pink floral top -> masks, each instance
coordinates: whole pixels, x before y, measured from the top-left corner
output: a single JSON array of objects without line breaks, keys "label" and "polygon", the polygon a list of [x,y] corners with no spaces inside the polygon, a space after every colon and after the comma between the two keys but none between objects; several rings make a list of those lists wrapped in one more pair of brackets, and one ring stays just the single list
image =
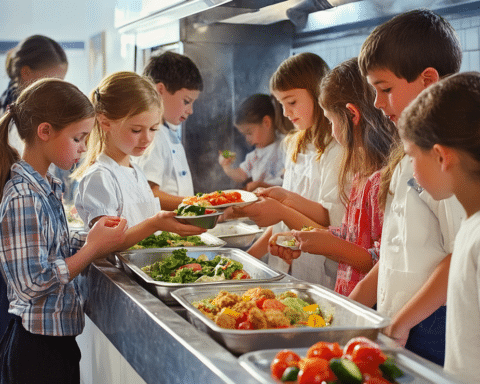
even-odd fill
[{"label": "pink floral top", "polygon": [[[340,227],[329,227],[330,232],[334,235],[365,248],[371,255],[374,264],[379,261],[380,242],[383,223],[383,213],[379,206],[378,197],[380,182],[380,170],[373,174],[369,178],[361,190],[352,187],[349,198],[349,202]],[[348,296],[357,284],[365,275],[347,264],[343,263],[339,263],[336,280],[335,291],[343,295]]]}]

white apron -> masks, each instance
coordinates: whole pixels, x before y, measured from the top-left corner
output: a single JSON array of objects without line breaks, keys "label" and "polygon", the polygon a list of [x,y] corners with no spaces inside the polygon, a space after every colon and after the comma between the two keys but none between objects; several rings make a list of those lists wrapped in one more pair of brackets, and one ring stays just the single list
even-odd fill
[{"label": "white apron", "polygon": [[190,169],[188,164],[185,150],[180,140],[176,131],[169,129],[169,139],[170,139],[168,143],[171,149],[172,156],[173,162],[173,168],[177,185],[178,191],[175,195],[182,196],[194,196],[194,191],[192,177]]}]

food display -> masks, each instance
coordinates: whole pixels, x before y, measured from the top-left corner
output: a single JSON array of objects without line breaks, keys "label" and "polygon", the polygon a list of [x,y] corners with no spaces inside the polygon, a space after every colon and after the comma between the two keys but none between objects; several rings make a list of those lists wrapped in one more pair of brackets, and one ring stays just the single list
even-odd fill
[{"label": "food display", "polygon": [[318,305],[308,303],[298,297],[294,291],[286,291],[276,295],[272,290],[259,287],[255,287],[248,290],[241,295],[222,290],[213,298],[205,299],[191,304],[222,328],[244,330],[267,329],[311,326],[320,327],[329,326],[333,318],[332,314],[324,315]]},{"label": "food display", "polygon": [[160,281],[172,283],[186,283],[211,282],[229,280],[250,279],[250,275],[243,269],[243,264],[222,255],[217,255],[210,261],[206,255],[201,255],[196,258],[188,257],[186,249],[178,249],[173,251],[171,256],[155,262],[142,268],[143,271],[156,281]]},{"label": "food display", "polygon": [[365,337],[358,337],[350,339],[342,349],[337,342],[318,342],[310,347],[303,358],[293,350],[284,349],[277,353],[270,365],[270,371],[273,378],[284,382],[300,384],[332,383],[351,384],[384,384],[395,383],[397,379],[404,376],[403,372],[395,363],[394,357],[384,353],[378,344]]},{"label": "food display", "polygon": [[129,250],[152,248],[175,247],[204,246],[208,245],[202,239],[202,237],[196,235],[183,237],[177,234],[165,231],[160,232],[162,233],[157,234],[153,234],[142,240],[132,247]]},{"label": "food display", "polygon": [[223,191],[219,190],[214,192],[208,193],[197,193],[195,196],[183,198],[182,205],[194,205],[206,207],[222,205],[232,203],[240,203],[244,201],[240,192],[235,190],[231,191]]}]

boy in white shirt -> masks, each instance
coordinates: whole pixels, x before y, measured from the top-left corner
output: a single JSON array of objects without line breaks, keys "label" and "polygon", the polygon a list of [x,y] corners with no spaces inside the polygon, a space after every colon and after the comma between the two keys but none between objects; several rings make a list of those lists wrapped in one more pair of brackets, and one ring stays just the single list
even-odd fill
[{"label": "boy in white shirt", "polygon": [[159,93],[163,99],[164,109],[163,125],[160,126],[150,151],[135,160],[146,176],[154,195],[160,199],[162,209],[171,211],[177,208],[185,196],[190,196],[194,195],[192,176],[181,139],[180,131],[176,127],[186,120],[193,112],[193,105],[203,88],[203,82],[200,72],[192,60],[186,56],[168,51],[160,55],[152,57],[144,70],[144,75],[150,77],[154,82]]}]

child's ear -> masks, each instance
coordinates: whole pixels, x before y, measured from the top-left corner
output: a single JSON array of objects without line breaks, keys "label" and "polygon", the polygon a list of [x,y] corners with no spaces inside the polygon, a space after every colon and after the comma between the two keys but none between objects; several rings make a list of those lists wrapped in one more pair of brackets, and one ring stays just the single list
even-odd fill
[{"label": "child's ear", "polygon": [[45,122],[41,123],[40,123],[37,128],[37,134],[39,138],[43,141],[48,141],[51,137],[53,132],[53,128],[49,123]]},{"label": "child's ear", "polygon": [[272,123],[272,118],[270,117],[271,116],[265,115],[262,120],[262,124],[267,128],[269,128],[271,127],[273,122]]},{"label": "child's ear", "polygon": [[351,103],[347,103],[346,106],[347,110],[348,109],[352,116],[352,122],[356,125],[358,125],[360,120],[361,114],[359,110],[355,105]]},{"label": "child's ear", "polygon": [[100,128],[106,132],[108,132],[111,128],[111,121],[103,114],[97,114],[96,118],[99,124]]},{"label": "child's ear", "polygon": [[459,159],[456,153],[453,149],[439,144],[435,144],[432,149],[436,156],[437,160],[441,167],[441,170],[445,172],[446,171],[450,170],[452,166],[456,164]]},{"label": "child's ear", "polygon": [[420,75],[422,79],[423,85],[426,88],[431,85],[439,81],[440,77],[437,70],[436,69],[432,67],[428,67]]},{"label": "child's ear", "polygon": [[156,84],[156,88],[158,93],[161,95],[163,95],[165,93],[166,89],[165,85],[161,82],[160,82]]}]

